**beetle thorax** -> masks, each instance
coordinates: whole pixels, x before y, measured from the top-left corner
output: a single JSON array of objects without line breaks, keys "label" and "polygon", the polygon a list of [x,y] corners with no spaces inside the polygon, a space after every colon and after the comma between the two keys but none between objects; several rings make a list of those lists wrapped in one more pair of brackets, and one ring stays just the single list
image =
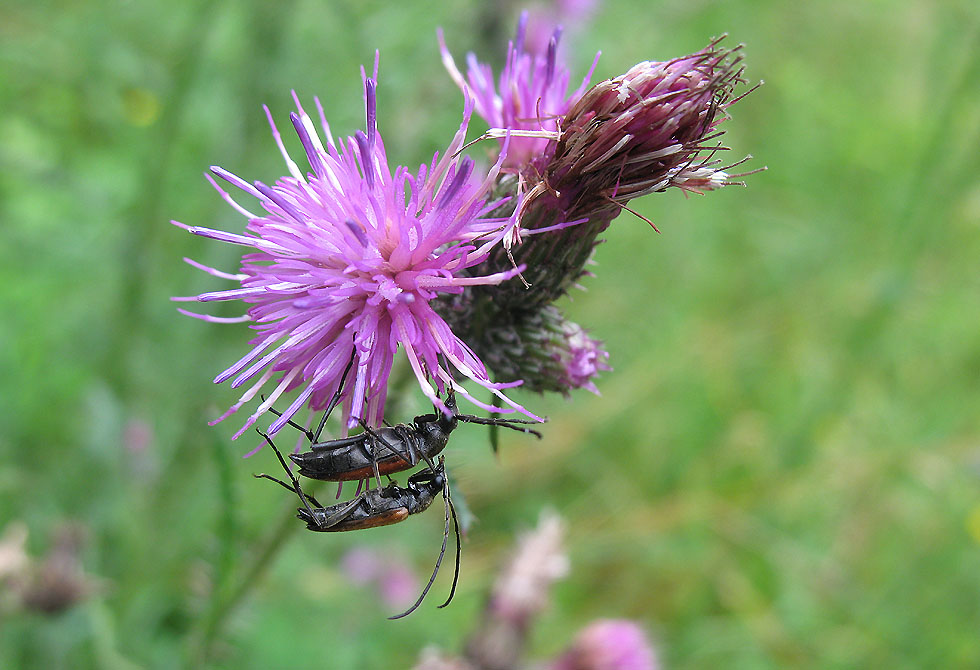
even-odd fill
[{"label": "beetle thorax", "polygon": [[454,415],[450,420],[441,415],[438,420],[433,422],[426,422],[424,426],[425,451],[429,454],[433,455],[442,451],[448,443],[450,432],[456,428],[458,422]]},{"label": "beetle thorax", "polygon": [[443,413],[439,411],[437,420],[439,429],[444,432],[448,440],[448,436],[458,425],[458,421],[454,406],[450,407],[453,412],[452,416],[447,416]]}]

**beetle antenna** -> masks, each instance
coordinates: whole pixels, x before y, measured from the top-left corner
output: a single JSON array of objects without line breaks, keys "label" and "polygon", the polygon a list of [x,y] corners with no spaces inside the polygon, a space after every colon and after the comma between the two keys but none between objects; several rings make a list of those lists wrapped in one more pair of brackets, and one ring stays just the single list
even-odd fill
[{"label": "beetle antenna", "polygon": [[[419,451],[419,454],[426,464],[429,469],[435,472],[437,468],[433,463],[431,459],[425,452]],[[444,457],[440,456],[440,466],[443,472],[443,476],[445,477]],[[448,477],[446,480],[448,486]],[[444,493],[447,489],[444,489]]]},{"label": "beetle antenna", "polygon": [[311,445],[319,442],[320,436],[325,426],[327,419],[339,402],[342,396],[346,379],[353,365],[356,355],[356,346],[352,351],[351,357],[343,373],[335,393],[327,407],[316,430],[311,437],[309,431],[307,434],[311,440]]},{"label": "beetle antenna", "polygon": [[446,527],[443,542],[440,553],[428,582],[420,595],[414,604],[405,611],[399,614],[387,617],[392,620],[403,618],[416,610],[424,599],[434,582],[437,575],[448,544],[448,536],[450,513],[447,505],[446,518]]},{"label": "beetle antenna", "polygon": [[448,490],[448,480],[445,476],[444,465],[444,460],[440,458],[440,465],[443,470],[444,483],[443,492],[446,502],[445,523],[444,535],[441,549],[431,575],[421,594],[412,606],[402,613],[388,617],[388,619],[393,620],[400,619],[414,612],[420,605],[435,581],[447,548],[449,534],[450,510],[449,499],[445,497]]},{"label": "beetle antenna", "polygon": [[[446,601],[442,604],[437,608],[443,608],[450,604],[454,596],[458,582],[460,568],[461,548],[461,543],[458,519],[452,502],[449,494],[448,477],[444,491],[444,498],[451,513],[454,526],[456,545],[456,550],[454,576],[450,593]],[[448,536],[448,525],[444,531]]]},{"label": "beetle antenna", "polygon": [[[302,426],[291,420],[287,420],[287,424],[295,428],[304,434],[312,445],[318,442],[321,433],[325,426],[326,422],[333,410],[339,403],[343,392],[344,384],[353,364],[356,352],[355,349],[343,373],[337,389],[326,409],[319,423],[316,432]],[[282,413],[272,407],[267,410],[278,417],[282,417]],[[262,395],[259,397],[264,401],[266,396]]]},{"label": "beetle antenna", "polygon": [[521,426],[539,424],[540,422],[528,420],[511,419],[489,418],[461,414],[456,417],[459,421],[483,425],[500,426],[524,433],[535,435],[538,439],[542,439],[542,434],[535,430]]},{"label": "beetle antenna", "polygon": [[[279,479],[265,473],[259,473],[257,474],[253,474],[253,477],[258,478],[264,478],[277,483],[291,492],[295,492],[295,488]],[[322,508],[322,505],[312,495],[308,494],[304,491],[303,494],[312,504],[318,508]]]}]

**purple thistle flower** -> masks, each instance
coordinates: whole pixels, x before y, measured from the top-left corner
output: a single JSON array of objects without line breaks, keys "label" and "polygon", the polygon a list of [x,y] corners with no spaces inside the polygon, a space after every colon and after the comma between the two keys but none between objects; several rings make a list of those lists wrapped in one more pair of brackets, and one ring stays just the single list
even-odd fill
[{"label": "purple thistle flower", "polygon": [[[570,74],[558,57],[558,46],[562,29],[556,28],[551,36],[544,53],[524,51],[528,16],[526,11],[521,14],[514,42],[509,42],[505,65],[499,77],[499,92],[495,86],[491,66],[478,62],[474,53],[467,54],[467,79],[460,73],[446,45],[441,28],[438,34],[443,63],[453,80],[464,92],[469,91],[475,96],[476,112],[485,119],[492,129],[508,129],[512,131],[503,167],[513,169],[520,168],[545,151],[550,139],[542,136],[541,131],[553,133],[559,130],[558,121],[584,93],[599,57],[597,53],[591,68],[579,87],[566,96]],[[534,131],[529,135],[521,135],[521,131]]]},{"label": "purple thistle flower", "polygon": [[[234,437],[241,435],[287,391],[301,389],[293,402],[268,429],[274,435],[307,401],[313,410],[325,408],[342,383],[344,423],[350,428],[361,418],[374,425],[382,424],[389,377],[396,351],[402,348],[426,397],[443,408],[432,382],[440,392],[458,376],[488,389],[514,409],[534,417],[500,390],[521,383],[495,384],[489,378],[485,365],[428,304],[439,294],[461,294],[466,287],[496,285],[518,274],[513,267],[485,275],[466,271],[482,262],[515,224],[513,219],[487,216],[501,202],[487,202],[506,150],[483,181],[475,177],[473,160],[459,156],[474,103],[466,98],[462,123],[445,153],[413,173],[401,166],[391,172],[376,121],[376,65],[373,79],[363,73],[367,129],[335,144],[318,98],[316,103],[327,145],[323,145],[312,120],[294,95],[298,111],[289,116],[313,171],[305,175],[290,158],[267,108],[270,127],[290,171],[273,186],[248,182],[217,166],[211,173],[258,199],[266,212],[257,216],[238,204],[208,175],[208,179],[230,205],[248,218],[246,235],[175,223],[194,234],[255,249],[243,256],[240,274],[230,275],[185,259],[190,264],[216,276],[241,282],[241,287],[174,300],[207,302],[240,299],[248,305],[247,315],[228,320],[179,310],[208,322],[252,322],[259,335],[251,341],[251,351],[215,378],[215,384],[230,380],[232,387],[251,384],[238,400],[216,423],[238,410],[275,377],[275,386]],[[457,385],[456,390],[480,407],[489,408]],[[353,359],[352,375],[343,381],[344,370]]]}]

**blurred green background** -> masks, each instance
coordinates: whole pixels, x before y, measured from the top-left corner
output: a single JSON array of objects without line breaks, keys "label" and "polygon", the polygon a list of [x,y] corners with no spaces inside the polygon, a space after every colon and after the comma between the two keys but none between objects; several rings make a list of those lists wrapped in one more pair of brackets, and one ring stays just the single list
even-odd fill
[{"label": "blurred green background", "polygon": [[[275,467],[267,451],[243,461],[256,439],[229,440],[240,420],[207,427],[238,395],[209,381],[245,351],[246,327],[212,325],[179,316],[168,297],[216,289],[223,283],[181,263],[182,255],[233,271],[237,249],[185,234],[168,219],[238,231],[245,225],[201,177],[211,163],[268,183],[285,172],[260,106],[266,102],[285,128],[294,88],[306,103],[319,94],[336,135],[363,127],[359,69],[381,49],[379,120],[393,163],[417,164],[444,147],[459,121],[461,97],[440,65],[434,29],[441,24],[457,60],[469,49],[499,64],[520,6],[432,2],[283,2],[15,2],[0,5],[0,543],[10,554],[25,531],[31,561],[43,561],[74,532],[91,594],[54,615],[24,609],[8,580],[0,585],[0,664],[5,668],[410,667],[424,645],[459,649],[518,530],[533,526],[541,508],[552,507],[566,518],[572,571],[533,630],[532,657],[552,657],[585,624],[596,617],[629,617],[645,624],[668,668],[980,667],[980,14],[974,1],[606,2],[570,40],[573,80],[582,76],[596,49],[604,51],[594,80],[617,75],[642,59],[667,59],[697,50],[723,31],[746,46],[747,78],[766,84],[732,109],[726,144],[770,170],[706,198],[660,193],[633,203],[663,234],[628,214],[612,224],[586,289],[564,303],[571,317],[606,342],[614,369],[599,380],[602,396],[517,397],[552,420],[541,443],[508,433],[495,460],[481,428],[459,430],[446,456],[477,521],[464,548],[460,591],[450,609],[436,610],[449,585],[447,569],[419,613],[397,623],[372,589],[351,584],[339,566],[346,551],[364,545],[401,557],[425,579],[439,547],[442,509],[389,528],[334,536],[302,532],[289,495],[250,476]],[[404,420],[424,408],[418,397],[389,419]]]}]

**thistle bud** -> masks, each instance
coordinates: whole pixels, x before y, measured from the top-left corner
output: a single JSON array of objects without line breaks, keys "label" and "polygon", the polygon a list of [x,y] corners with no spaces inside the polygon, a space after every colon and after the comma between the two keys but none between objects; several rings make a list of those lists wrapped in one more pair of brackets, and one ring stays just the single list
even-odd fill
[{"label": "thistle bud", "polygon": [[548,191],[555,192],[572,219],[585,216],[610,202],[624,204],[630,199],[673,186],[681,186],[692,176],[691,172],[711,167],[701,156],[718,148],[713,142],[721,133],[714,130],[726,117],[722,112],[731,100],[733,86],[741,80],[740,57],[731,57],[739,49],[719,50],[716,41],[700,52],[667,62],[641,62],[623,75],[600,83],[588,91],[565,116],[561,136],[542,177]]},{"label": "thistle bud", "polygon": [[[583,388],[598,394],[598,390],[594,382],[600,371],[609,371],[608,354],[603,348],[601,341],[591,338],[581,326],[567,319],[558,308],[550,304],[537,311],[522,314],[522,318],[512,321],[484,322],[469,312],[457,312],[457,318],[448,318],[454,329],[465,329],[468,323],[474,336],[470,344],[499,381],[523,380],[523,389],[539,392],[553,391],[568,396],[571,390]],[[493,309],[490,301],[477,304],[476,311],[486,313]]]}]

